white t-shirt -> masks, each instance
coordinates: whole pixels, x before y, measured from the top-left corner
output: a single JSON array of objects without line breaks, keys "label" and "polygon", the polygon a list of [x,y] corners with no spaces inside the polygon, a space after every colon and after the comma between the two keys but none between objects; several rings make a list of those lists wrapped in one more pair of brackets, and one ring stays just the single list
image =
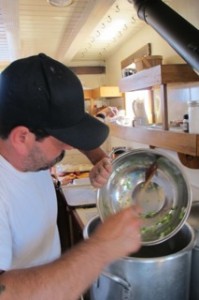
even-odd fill
[{"label": "white t-shirt", "polygon": [[57,225],[57,205],[56,196],[51,176],[49,171],[31,172],[21,172],[17,170],[11,165],[0,155],[0,270],[6,270],[34,266],[47,263],[59,257],[61,252],[60,247],[59,235]]}]

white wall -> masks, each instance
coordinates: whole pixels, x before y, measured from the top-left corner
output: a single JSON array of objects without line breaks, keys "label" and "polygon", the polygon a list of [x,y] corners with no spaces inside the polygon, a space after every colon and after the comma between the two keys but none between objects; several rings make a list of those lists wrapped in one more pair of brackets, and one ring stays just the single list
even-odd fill
[{"label": "white wall", "polygon": [[106,74],[91,74],[86,75],[80,75],[78,76],[84,88],[92,89],[96,88],[100,86],[107,85],[106,76]]}]

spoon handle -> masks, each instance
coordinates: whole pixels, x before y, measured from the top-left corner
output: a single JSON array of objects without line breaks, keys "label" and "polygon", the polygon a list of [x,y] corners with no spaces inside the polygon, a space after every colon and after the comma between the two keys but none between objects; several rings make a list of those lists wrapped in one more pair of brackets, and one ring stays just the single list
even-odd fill
[{"label": "spoon handle", "polygon": [[145,180],[143,188],[143,190],[146,190],[153,176],[157,170],[158,167],[156,162],[154,162],[146,171],[145,176]]}]

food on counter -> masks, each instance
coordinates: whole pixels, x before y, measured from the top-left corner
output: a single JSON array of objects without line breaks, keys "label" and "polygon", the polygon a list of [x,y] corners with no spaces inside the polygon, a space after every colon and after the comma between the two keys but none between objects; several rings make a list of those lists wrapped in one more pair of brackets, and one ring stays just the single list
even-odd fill
[{"label": "food on counter", "polygon": [[71,164],[57,164],[57,165],[51,168],[51,174],[60,181],[62,185],[66,185],[73,182],[76,179],[84,178],[88,178],[89,177],[89,173],[92,168],[92,164],[75,164],[77,165]]},{"label": "food on counter", "polygon": [[65,185],[73,182],[73,180],[83,178],[88,178],[89,176],[89,172],[74,172],[70,173],[64,174],[64,176],[59,176],[59,179],[62,185]]},{"label": "food on counter", "polygon": [[59,181],[60,181],[62,185],[72,183],[73,181],[76,177],[76,175],[72,173],[67,175],[61,176],[59,176]]}]

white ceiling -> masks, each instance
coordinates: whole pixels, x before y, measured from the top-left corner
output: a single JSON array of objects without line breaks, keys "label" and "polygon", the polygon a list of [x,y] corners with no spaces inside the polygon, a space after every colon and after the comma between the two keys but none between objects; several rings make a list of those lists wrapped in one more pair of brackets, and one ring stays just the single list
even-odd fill
[{"label": "white ceiling", "polygon": [[2,68],[12,61],[18,58],[36,54],[42,52],[57,59],[70,66],[85,65],[89,66],[94,65],[103,65],[105,60],[131,35],[135,34],[145,25],[143,21],[139,20],[132,4],[125,0],[73,0],[72,6],[64,7],[60,7],[50,6],[46,0],[0,0],[0,67]]}]

